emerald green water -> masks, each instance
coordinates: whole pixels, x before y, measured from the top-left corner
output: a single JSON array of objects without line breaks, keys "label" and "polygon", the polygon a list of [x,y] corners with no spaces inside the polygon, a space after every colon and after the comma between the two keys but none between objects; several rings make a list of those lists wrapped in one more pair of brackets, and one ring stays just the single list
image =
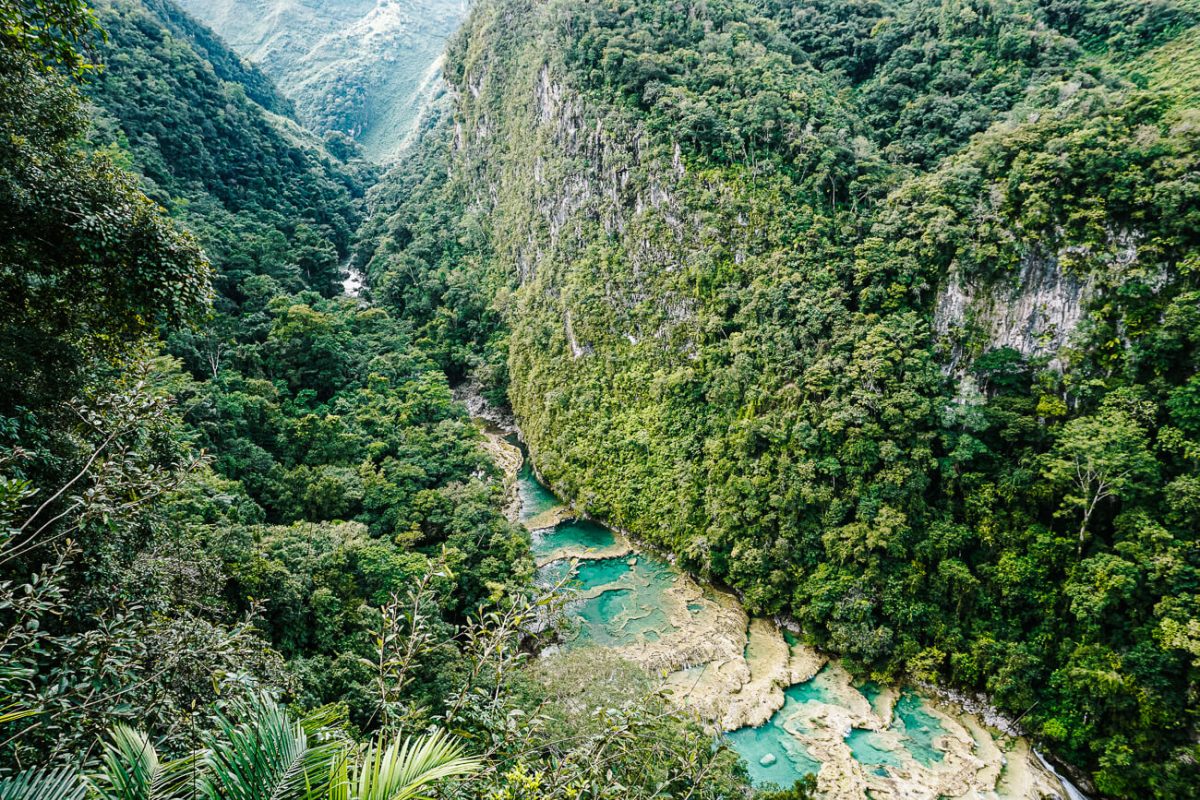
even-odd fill
[{"label": "emerald green water", "polygon": [[523,464],[518,476],[518,491],[520,499],[520,521],[527,521],[561,504],[557,497],[546,487],[538,481],[527,458]]},{"label": "emerald green water", "polygon": [[898,700],[894,711],[893,726],[903,732],[908,750],[916,761],[926,767],[942,760],[944,756],[943,752],[934,745],[934,739],[948,734],[939,718],[930,714],[923,699],[911,692],[904,692]]},{"label": "emerald green water", "polygon": [[846,741],[855,759],[861,763],[868,766],[889,767],[902,767],[904,762],[901,752],[891,749],[882,735],[877,732],[857,728],[851,730]]},{"label": "emerald green water", "polygon": [[[590,521],[575,520],[533,533],[533,551],[539,561],[553,558],[538,571],[542,583],[554,583],[569,576],[580,596],[567,605],[577,633],[567,646],[590,645],[616,647],[656,641],[673,629],[665,611],[665,593],[675,584],[676,568],[651,556],[579,559],[572,575],[570,562],[558,554],[603,549],[616,544],[613,532]],[[808,681],[790,687],[784,691],[784,705],[763,726],[739,729],[726,735],[731,745],[746,760],[751,778],[758,785],[790,786],[798,779],[822,768],[798,737],[807,731],[800,719],[816,711],[809,704],[838,706],[848,702],[828,667]],[[902,769],[913,761],[927,767],[942,760],[945,754],[934,746],[934,740],[946,731],[918,695],[907,691],[897,699],[888,733],[852,728],[845,740],[854,758],[870,770],[885,776],[888,768]],[[520,472],[521,519],[529,520],[554,508],[560,501],[537,481],[528,465]],[[855,688],[878,714],[881,689],[872,683]],[[693,614],[702,611],[698,604],[688,604]],[[791,645],[796,639],[785,633]]]},{"label": "emerald green water", "polygon": [[900,734],[901,750],[892,750],[886,738],[878,732],[860,729],[852,729],[846,740],[856,760],[866,765],[884,767],[903,767],[905,753],[922,766],[929,767],[944,758],[944,753],[934,746],[934,738],[947,734],[939,719],[928,712],[922,699],[914,693],[904,692],[896,702],[890,731]]},{"label": "emerald green water", "polygon": [[[795,685],[785,691],[785,704],[766,724],[757,728],[734,731],[728,737],[736,750],[745,758],[756,783],[773,782],[787,787],[807,771],[817,772],[819,765],[800,746],[798,753],[794,734],[804,732],[793,720],[798,706],[810,703],[848,707],[827,667],[808,682]],[[933,744],[935,739],[947,734],[939,718],[931,713],[921,697],[911,692],[904,692],[896,702],[889,736],[876,731],[854,728],[846,736],[846,743],[856,761],[884,776],[888,767],[902,769],[910,758],[926,768],[943,759],[945,754]],[[857,690],[875,708],[880,692],[879,686],[868,684]],[[758,763],[768,752],[776,757],[776,762],[768,766]]]},{"label": "emerald green water", "polygon": [[[805,747],[793,736],[772,721],[756,728],[743,728],[727,734],[728,739],[736,751],[745,759],[750,776],[755,785],[761,786],[775,784],[781,787],[789,787],[807,774],[816,774],[820,768],[820,762],[812,758]],[[764,764],[763,759],[769,760],[774,759],[772,763]]]},{"label": "emerald green water", "polygon": [[[636,557],[579,559],[569,585],[581,595],[566,608],[578,631],[572,645],[589,644],[612,647],[659,640],[672,627],[663,609],[663,594],[672,587],[676,574],[670,566],[654,558]],[[617,541],[612,531],[589,520],[571,520],[533,533],[532,548],[537,560],[554,559],[541,568],[539,575],[543,584],[555,583],[570,575],[570,563],[559,554],[599,551],[613,546]],[[560,505],[558,499],[537,481],[527,464],[520,473],[521,519],[529,520]]]},{"label": "emerald green water", "polygon": [[588,520],[573,520],[559,524],[555,528],[536,531],[532,534],[533,538],[533,550],[536,557],[540,558],[553,556],[568,549],[575,551],[584,550],[600,550],[615,544],[615,536],[609,529]]},{"label": "emerald green water", "polygon": [[[818,773],[821,765],[793,734],[806,732],[804,726],[792,720],[796,713],[797,707],[811,702],[829,704],[837,702],[827,672],[823,670],[810,681],[789,687],[784,693],[784,704],[767,723],[757,727],[746,727],[728,733],[727,737],[733,747],[746,761],[751,779],[757,786],[776,785],[786,789],[806,775]],[[765,757],[770,763],[762,763]]]},{"label": "emerald green water", "polygon": [[[589,644],[610,647],[657,641],[672,627],[662,607],[661,597],[673,584],[675,575],[668,565],[642,557],[632,565],[627,558],[579,560],[570,584],[581,596],[568,605],[567,610],[576,625],[577,634],[571,644]],[[541,571],[542,583],[559,581],[569,573],[570,563],[564,560],[550,562]],[[562,545],[549,535],[543,552],[552,552]],[[568,522],[559,528],[566,528],[576,525]]]},{"label": "emerald green water", "polygon": [[613,584],[632,575],[632,569],[624,559],[581,560],[576,571],[576,579],[582,591],[589,591]]},{"label": "emerald green water", "polygon": [[650,642],[658,641],[669,624],[661,610],[649,608],[639,602],[639,597],[634,591],[626,589],[606,590],[595,599],[584,602],[576,610],[582,625],[578,641],[607,646],[620,646],[639,641]]},{"label": "emerald green water", "polygon": [[809,681],[791,686],[784,692],[785,698],[785,708],[788,701],[798,704],[813,702],[829,705],[840,705],[841,701],[834,687],[831,675],[828,669],[823,669]]}]

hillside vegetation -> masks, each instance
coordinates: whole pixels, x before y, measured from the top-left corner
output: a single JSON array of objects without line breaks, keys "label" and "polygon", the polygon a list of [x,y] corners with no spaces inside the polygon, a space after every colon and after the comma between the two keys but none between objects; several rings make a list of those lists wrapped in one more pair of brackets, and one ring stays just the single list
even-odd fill
[{"label": "hillside vegetation", "polygon": [[676,554],[687,569],[738,589],[753,613],[789,615],[809,639],[881,680],[908,677],[983,691],[1106,797],[1186,797],[1200,784],[1200,510],[1197,339],[1200,323],[1200,67],[1195,56],[1200,10],[1193,2],[916,0],[679,0],[483,0],[451,46],[445,71],[457,97],[453,113],[373,192],[363,254],[378,302],[413,324],[415,336],[452,377],[474,376],[511,403],[542,473],[581,508]]},{"label": "hillside vegetation", "polygon": [[[10,800],[269,798],[524,797],[537,786],[545,797],[650,797],[704,784],[692,797],[728,797],[748,790],[738,759],[695,726],[669,713],[648,678],[626,664],[562,659],[546,674],[525,667],[531,653],[555,633],[541,622],[561,599],[531,585],[530,536],[500,513],[505,484],[438,364],[417,341],[408,320],[341,292],[342,270],[374,171],[361,161],[344,162],[295,122],[269,81],[167,2],[147,0],[32,2],[0,0],[0,284],[0,738],[0,796]],[[575,715],[581,701],[597,714]]]}]

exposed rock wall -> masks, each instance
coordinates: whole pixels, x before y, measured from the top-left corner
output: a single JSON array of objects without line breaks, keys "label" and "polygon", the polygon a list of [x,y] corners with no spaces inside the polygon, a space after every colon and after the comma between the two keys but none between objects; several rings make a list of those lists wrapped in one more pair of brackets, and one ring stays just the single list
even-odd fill
[{"label": "exposed rock wall", "polygon": [[1052,368],[1063,368],[1061,355],[1082,320],[1095,293],[1096,275],[1128,269],[1138,261],[1137,235],[1127,233],[1111,233],[1111,248],[1097,254],[1086,247],[1066,246],[1048,254],[1035,245],[1021,257],[1019,269],[1013,275],[999,279],[992,276],[966,275],[957,263],[952,264],[941,285],[935,306],[934,329],[948,346],[944,364],[948,372],[957,372],[968,366],[972,357],[993,348],[1012,348],[1028,358],[1045,359]]},{"label": "exposed rock wall", "polygon": [[1041,257],[1031,254],[1022,259],[1020,272],[1010,284],[972,282],[954,268],[947,276],[937,299],[934,327],[937,333],[952,344],[946,368],[953,370],[965,364],[969,348],[983,349],[1009,347],[1028,357],[1046,357],[1057,364],[1058,355],[1081,319],[1090,293],[1090,281],[1065,272],[1057,256]]},{"label": "exposed rock wall", "polygon": [[[538,296],[529,302],[557,317],[564,354],[577,360],[595,352],[597,338],[637,345],[651,339],[664,343],[693,317],[693,303],[670,278],[701,239],[698,220],[677,197],[679,183],[687,174],[677,146],[662,152],[648,150],[646,134],[636,124],[610,112],[598,113],[543,60],[551,56],[531,44],[523,56],[529,63],[516,72],[499,70],[494,60],[467,57],[459,83],[459,104],[455,141],[458,165],[473,173],[466,182],[472,205],[504,235],[496,238],[497,258],[512,269],[520,285]],[[596,246],[597,240],[606,241],[628,266],[620,276],[610,275],[597,286],[589,286],[569,269],[574,254]],[[591,303],[598,299],[608,310],[601,328]],[[501,114],[494,106],[497,96],[512,102]],[[581,289],[596,289],[585,297]]]}]

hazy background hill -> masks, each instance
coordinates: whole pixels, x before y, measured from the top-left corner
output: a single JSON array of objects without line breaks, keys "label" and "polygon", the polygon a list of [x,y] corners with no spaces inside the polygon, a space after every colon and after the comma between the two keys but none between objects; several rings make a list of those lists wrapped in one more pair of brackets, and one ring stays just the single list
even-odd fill
[{"label": "hazy background hill", "polygon": [[436,92],[445,41],[466,14],[467,0],[181,0],[180,6],[215,29],[238,52],[262,67],[294,103],[301,122],[320,132],[341,131],[357,139],[371,159],[389,161],[414,129],[426,100]]}]

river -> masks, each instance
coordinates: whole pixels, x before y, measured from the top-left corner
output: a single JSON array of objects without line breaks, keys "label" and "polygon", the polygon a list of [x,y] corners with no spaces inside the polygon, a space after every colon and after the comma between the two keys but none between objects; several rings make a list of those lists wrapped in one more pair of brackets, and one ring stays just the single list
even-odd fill
[{"label": "river", "polygon": [[772,620],[750,618],[734,595],[697,583],[663,557],[639,550],[620,533],[576,516],[537,477],[514,443],[493,432],[489,436],[490,447],[517,476],[511,514],[530,530],[541,582],[551,585],[572,570],[577,597],[568,605],[574,632],[560,647],[607,647],[663,676],[664,686],[678,705],[715,731],[721,731],[745,761],[756,786],[789,786],[802,775],[816,773],[820,797],[830,800],[936,800],[941,797],[992,800],[1057,797],[1079,800],[1084,796],[1052,773],[1023,738],[1004,734],[974,714],[912,688],[879,686],[857,680],[841,664],[799,641]]}]

